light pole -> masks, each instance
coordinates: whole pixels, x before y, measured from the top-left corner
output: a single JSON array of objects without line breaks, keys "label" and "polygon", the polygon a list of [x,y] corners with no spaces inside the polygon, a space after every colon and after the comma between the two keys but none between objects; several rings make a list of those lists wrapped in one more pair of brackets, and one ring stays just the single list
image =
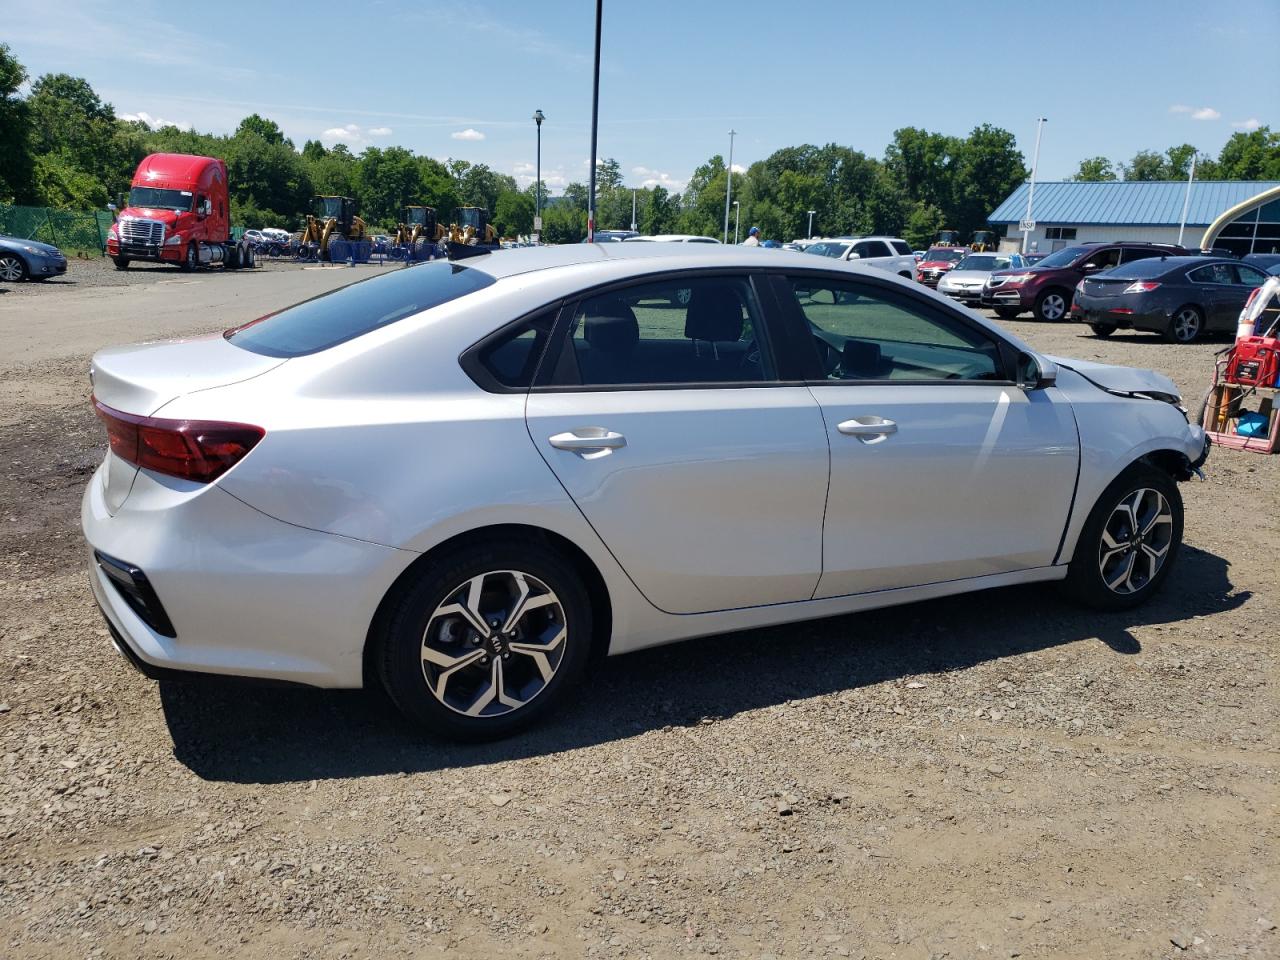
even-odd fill
[{"label": "light pole", "polygon": [[1189,206],[1196,167],[1196,154],[1193,152],[1182,211],[1178,240],[1178,246],[1182,245],[1189,208]]},{"label": "light pole", "polygon": [[587,242],[594,243],[595,224],[598,109],[602,8],[603,0],[596,0],[593,88],[589,167],[590,173],[589,198],[587,233]]},{"label": "light pole", "polygon": [[807,239],[811,239],[813,235],[813,218],[816,212],[815,210],[808,210],[808,226]]},{"label": "light pole", "polygon": [[734,226],[734,242],[736,246],[739,242],[740,208],[740,202],[734,199],[733,204],[735,217]]},{"label": "light pole", "polygon": [[637,231],[636,206],[636,191],[633,187],[633,208],[631,222],[631,231]]},{"label": "light pole", "polygon": [[1030,183],[1028,193],[1027,209],[1022,231],[1022,244],[1021,251],[1023,255],[1027,253],[1031,230],[1024,227],[1032,222],[1034,192],[1043,123],[1047,122],[1047,118],[1037,118],[1037,129]]},{"label": "light pole", "polygon": [[535,213],[534,224],[535,240],[540,242],[541,226],[541,189],[540,164],[540,133],[541,125],[545,117],[541,109],[536,109],[533,117],[537,130],[536,174],[535,187]]},{"label": "light pole", "polygon": [[730,139],[729,158],[727,169],[726,199],[724,221],[724,230],[722,241],[727,244],[729,215],[729,211],[731,199],[732,184],[733,150],[734,138],[736,135],[736,131],[732,129],[729,132]]}]

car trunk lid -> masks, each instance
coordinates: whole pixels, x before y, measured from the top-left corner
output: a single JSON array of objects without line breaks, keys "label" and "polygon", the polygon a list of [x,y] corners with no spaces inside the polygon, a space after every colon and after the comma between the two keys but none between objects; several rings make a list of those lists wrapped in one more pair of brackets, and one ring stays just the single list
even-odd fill
[{"label": "car trunk lid", "polygon": [[[282,365],[288,360],[254,353],[232,346],[219,334],[185,340],[142,344],[101,350],[92,359],[90,371],[93,394],[97,401],[114,410],[138,416],[153,416],[176,397],[251,379]],[[103,475],[105,503],[113,514],[123,505],[132,487],[139,467],[108,452]]]}]

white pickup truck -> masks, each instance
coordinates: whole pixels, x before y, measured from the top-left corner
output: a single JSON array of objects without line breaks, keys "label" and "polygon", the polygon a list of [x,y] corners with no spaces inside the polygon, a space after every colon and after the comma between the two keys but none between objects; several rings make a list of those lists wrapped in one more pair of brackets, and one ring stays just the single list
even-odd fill
[{"label": "white pickup truck", "polygon": [[804,248],[803,252],[812,255],[824,256],[834,259],[853,261],[883,269],[909,279],[913,278],[916,261],[909,245],[900,238],[877,236],[849,237],[825,238],[811,243]]}]

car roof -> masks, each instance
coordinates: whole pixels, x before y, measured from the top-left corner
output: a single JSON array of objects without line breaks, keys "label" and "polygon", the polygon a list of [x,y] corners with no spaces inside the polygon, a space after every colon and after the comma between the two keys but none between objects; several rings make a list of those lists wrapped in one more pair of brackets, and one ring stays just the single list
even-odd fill
[{"label": "car roof", "polygon": [[588,244],[582,243],[494,251],[462,259],[459,263],[479,270],[497,279],[550,269],[625,261],[669,261],[673,269],[708,267],[758,267],[764,264],[772,266],[792,264],[809,269],[814,267],[813,256],[777,249],[764,259],[759,248],[719,244],[658,243],[628,243]]}]

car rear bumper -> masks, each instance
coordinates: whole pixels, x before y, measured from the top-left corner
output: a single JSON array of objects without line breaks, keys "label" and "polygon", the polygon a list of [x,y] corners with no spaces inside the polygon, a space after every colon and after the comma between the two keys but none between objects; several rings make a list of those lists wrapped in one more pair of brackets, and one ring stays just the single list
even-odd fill
[{"label": "car rear bumper", "polygon": [[[127,501],[113,516],[106,506],[101,468],[91,479],[82,502],[82,526],[90,548],[90,586],[119,649],[132,664],[151,677],[180,673],[207,673],[285,681],[323,687],[361,687],[363,680],[363,649],[378,602],[415,554],[297,527],[262,514],[217,487],[162,481],[142,470]],[[115,563],[141,574],[157,602],[141,604],[126,586]]]},{"label": "car rear bumper", "polygon": [[1162,332],[1169,326],[1169,316],[1161,310],[1139,312],[1114,302],[1087,301],[1073,303],[1071,315],[1074,320],[1094,326],[1104,326],[1153,332]]}]

